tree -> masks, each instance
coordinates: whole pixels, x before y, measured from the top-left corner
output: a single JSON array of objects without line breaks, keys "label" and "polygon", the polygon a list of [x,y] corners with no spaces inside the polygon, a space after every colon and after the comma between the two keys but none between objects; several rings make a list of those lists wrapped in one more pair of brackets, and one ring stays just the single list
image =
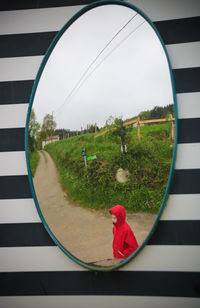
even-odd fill
[{"label": "tree", "polygon": [[43,122],[41,130],[41,134],[44,139],[46,139],[48,137],[52,136],[56,127],[56,121],[55,123],[53,115],[48,114],[47,113],[43,119]]},{"label": "tree", "polygon": [[36,116],[33,108],[31,111],[31,113],[29,123],[28,140],[29,149],[32,153],[35,150],[38,137],[38,133],[40,129],[40,125],[36,120]]},{"label": "tree", "polygon": [[[123,124],[122,118],[115,118],[112,116],[110,116],[107,120],[108,128],[112,130],[111,132],[111,135],[114,136],[120,137],[122,151],[125,155],[127,151],[126,147],[125,142],[126,137],[127,129]],[[113,130],[111,129],[115,129]]]},{"label": "tree", "polygon": [[138,117],[140,117],[140,120],[147,120],[151,119],[151,111],[147,110],[145,111],[143,111],[139,113]]},{"label": "tree", "polygon": [[121,140],[121,145],[123,154],[126,154],[126,151],[125,138],[127,130],[125,126],[123,126],[123,122],[122,119],[120,119],[116,118],[114,122],[116,130],[114,130],[112,134],[115,135],[116,135],[120,136]]},{"label": "tree", "polygon": [[159,106],[155,106],[151,111],[150,115],[151,119],[158,119],[163,118],[165,117],[164,108]]},{"label": "tree", "polygon": [[65,138],[67,136],[70,131],[71,130],[67,129],[61,128],[63,129],[59,128],[61,129],[57,129],[54,131],[54,135],[59,135],[59,138],[60,140]]},{"label": "tree", "polygon": [[[88,127],[88,132],[93,133],[95,132],[95,124],[89,124]],[[97,125],[96,128],[98,132],[99,130],[98,126]]]}]

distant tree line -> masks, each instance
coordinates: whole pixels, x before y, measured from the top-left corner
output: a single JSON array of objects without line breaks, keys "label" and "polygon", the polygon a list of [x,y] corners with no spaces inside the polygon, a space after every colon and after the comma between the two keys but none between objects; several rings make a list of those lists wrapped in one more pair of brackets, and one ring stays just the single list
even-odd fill
[{"label": "distant tree line", "polygon": [[173,117],[174,115],[174,106],[173,104],[169,104],[169,105],[163,107],[159,106],[155,106],[153,109],[149,111],[145,111],[141,112],[138,116],[139,116],[141,120],[146,120],[155,119],[168,118],[171,113]]},{"label": "distant tree line", "polygon": [[94,133],[96,129],[97,132],[98,131],[100,130],[98,126],[94,124],[89,124],[88,123],[87,128],[83,128],[80,130],[61,129],[57,129],[54,131],[54,135],[59,135],[59,139],[62,139],[78,135],[89,133]]},{"label": "distant tree line", "polygon": [[161,106],[155,106],[153,109],[140,112],[141,113],[137,114],[139,115],[132,118],[124,120],[126,121],[132,120],[134,119],[138,119],[136,118],[140,117],[140,120],[148,120],[155,119],[168,118],[171,113],[174,118],[174,105],[172,104],[170,104],[163,107]]},{"label": "distant tree line", "polygon": [[56,136],[60,136],[59,137],[60,140],[66,138],[67,134],[68,135],[70,131],[71,130],[67,129],[61,128],[63,129],[55,129],[54,134],[52,135]]}]

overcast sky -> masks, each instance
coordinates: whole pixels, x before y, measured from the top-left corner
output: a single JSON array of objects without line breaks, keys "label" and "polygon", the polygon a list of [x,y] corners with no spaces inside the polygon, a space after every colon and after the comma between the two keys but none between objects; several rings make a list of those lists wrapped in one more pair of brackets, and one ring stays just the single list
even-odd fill
[{"label": "overcast sky", "polygon": [[95,8],[84,14],[69,27],[59,40],[49,58],[41,76],[33,103],[33,107],[36,113],[37,121],[41,123],[44,116],[48,113],[53,114],[58,128],[64,128],[73,130],[83,128],[90,124],[97,123],[100,128],[104,125],[109,116],[120,117],[124,120],[135,116],[141,111],[151,109],[157,105],[164,106],[173,103],[172,90],[168,65],[162,45],[150,25],[138,14],[133,9],[117,5],[108,5]]}]

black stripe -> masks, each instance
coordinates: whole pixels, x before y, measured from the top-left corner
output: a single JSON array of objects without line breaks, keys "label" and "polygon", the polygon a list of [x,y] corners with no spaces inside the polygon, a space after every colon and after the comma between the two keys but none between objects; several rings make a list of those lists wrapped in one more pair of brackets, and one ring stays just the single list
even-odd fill
[{"label": "black stripe", "polygon": [[172,181],[170,189],[170,194],[199,194],[200,192],[200,169],[176,169],[173,174]]},{"label": "black stripe", "polygon": [[[40,55],[44,55],[53,39],[57,33],[57,31],[53,31],[49,32],[20,34],[0,35],[0,46],[1,44],[0,53],[0,58],[9,57],[35,56]],[[172,44],[196,41],[200,41],[200,30],[199,32],[200,24],[200,17],[193,18],[174,20],[167,21],[155,22],[155,24],[164,40],[165,44]],[[187,31],[184,29],[187,28]]]},{"label": "black stripe", "polygon": [[[200,141],[200,118],[190,118],[188,119],[179,119],[178,122],[178,143],[199,143]],[[189,101],[188,104],[190,103]]]},{"label": "black stripe", "polygon": [[[31,92],[34,80],[27,80],[23,81],[16,81],[4,82],[0,82],[0,104],[8,104],[27,103],[30,97]],[[197,68],[175,69],[173,71],[174,79],[177,93],[198,92],[200,91],[200,82],[199,84],[200,76],[200,69],[198,66]]]},{"label": "black stripe", "polygon": [[0,58],[30,56],[44,55],[46,52],[57,32],[53,31],[55,32],[50,32],[25,34],[5,35],[0,35],[0,43],[1,47],[0,52]]},{"label": "black stripe", "polygon": [[160,34],[165,44],[175,44],[180,43],[195,42],[200,40],[200,17],[190,17],[192,18],[187,18],[171,20],[154,22],[154,23]]},{"label": "black stripe", "polygon": [[173,73],[176,90],[176,93],[182,93],[195,92],[199,92],[200,90],[200,81],[199,83],[200,77],[200,67],[196,67],[194,68],[174,69],[173,68]]},{"label": "black stripe", "polygon": [[10,296],[47,295],[97,295],[134,296],[166,296],[189,297],[200,297],[200,273],[188,272],[148,272],[138,271],[134,272],[128,271],[97,272],[87,271],[67,271],[63,272],[22,272],[0,273],[0,296]]},{"label": "black stripe", "polygon": [[200,220],[194,221],[165,221],[160,220],[157,225],[155,231],[148,241],[148,245],[200,245],[200,236],[199,238],[200,230]]},{"label": "black stripe", "polygon": [[14,81],[4,82],[0,82],[0,105],[3,104],[13,104],[28,103],[33,85],[34,81],[35,80],[25,80],[23,81]]},{"label": "black stripe", "polygon": [[0,4],[0,11],[16,10],[27,9],[45,8],[54,7],[71,6],[88,4],[96,1],[92,0],[44,0],[16,0],[7,0],[5,1],[1,1]]},{"label": "black stripe", "polygon": [[25,132],[25,128],[10,128],[8,129],[0,129],[0,152],[17,151],[24,151],[25,147],[24,136]]},{"label": "black stripe", "polygon": [[0,199],[15,199],[28,198],[32,198],[32,196],[27,175],[18,175],[14,176],[0,176]]},{"label": "black stripe", "polygon": [[[27,103],[29,99],[34,81],[35,80],[26,80],[22,81],[16,81],[4,82],[0,82],[0,104],[8,104]],[[174,78],[176,89],[176,93],[199,92],[200,90],[200,82],[199,84],[200,76],[200,69],[198,66],[197,68],[175,69],[173,71]]]},{"label": "black stripe", "polygon": [[[42,223],[14,223],[12,224],[0,224],[0,247],[15,247],[28,246],[44,246],[55,245],[55,244],[48,234],[44,227]],[[163,221],[158,222],[156,229],[148,241],[148,245],[200,245],[200,240],[199,236],[200,232],[200,221]]]},{"label": "black stripe", "polygon": [[55,244],[47,232],[42,223],[14,223],[12,224],[0,224],[0,247],[13,247],[34,246],[54,246]]}]

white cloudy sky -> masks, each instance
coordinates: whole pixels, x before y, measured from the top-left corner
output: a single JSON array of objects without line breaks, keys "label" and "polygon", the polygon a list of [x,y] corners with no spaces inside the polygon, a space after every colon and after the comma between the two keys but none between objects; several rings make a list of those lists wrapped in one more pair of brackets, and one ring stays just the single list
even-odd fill
[{"label": "white cloudy sky", "polygon": [[41,123],[44,116],[48,113],[53,114],[57,123],[57,128],[79,129],[95,122],[101,127],[109,116],[120,117],[124,119],[137,115],[140,111],[151,109],[157,105],[162,106],[173,103],[172,93],[168,65],[164,51],[158,38],[148,23],[132,9],[117,5],[105,5],[91,10],[83,15],[68,28],[57,43],[44,69],[38,85],[33,104],[37,119]]}]

